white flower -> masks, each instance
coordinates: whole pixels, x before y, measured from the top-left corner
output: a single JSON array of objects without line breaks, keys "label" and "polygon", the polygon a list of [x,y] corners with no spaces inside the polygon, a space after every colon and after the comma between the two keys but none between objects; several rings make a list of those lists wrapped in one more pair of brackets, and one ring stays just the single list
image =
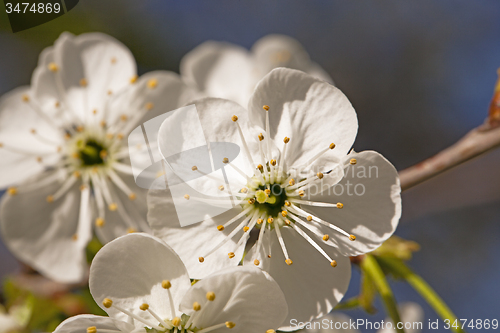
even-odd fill
[{"label": "white flower", "polygon": [[[366,328],[367,331],[375,326],[382,327],[376,331],[378,333],[394,333],[396,330],[390,318],[386,318],[383,324],[379,321],[375,321],[368,319],[364,319],[364,322],[358,322],[342,312],[332,312],[322,318],[308,324],[304,330],[304,332],[311,333],[359,333],[363,331],[358,328]],[[423,327],[424,311],[417,303],[407,302],[399,305],[399,310],[401,318],[401,322],[399,323],[406,333],[417,333],[421,331]]]},{"label": "white flower", "polygon": [[205,333],[234,332],[263,332],[277,328],[287,316],[287,306],[282,291],[269,275],[253,267],[234,267],[223,270],[191,285],[185,266],[175,252],[161,240],[150,235],[137,233],[120,237],[104,246],[95,257],[91,267],[90,280],[90,290],[96,302],[108,313],[109,317],[82,315],[67,319],[54,331],[58,333],[83,333],[146,332],[145,328],[154,329],[159,332]]},{"label": "white flower", "polygon": [[187,83],[198,88],[208,96],[232,100],[245,107],[257,83],[261,79],[273,69],[279,67],[285,67],[300,70],[328,82],[332,82],[330,76],[318,65],[310,60],[309,55],[299,42],[289,36],[273,34],[259,39],[253,46],[250,52],[245,48],[225,42],[208,41],[201,44],[185,55],[181,61],[180,68],[181,75]]},{"label": "white flower", "polygon": [[135,61],[130,51],[118,41],[104,34],[94,33],[76,36],[64,32],[54,45],[41,52],[38,65],[33,74],[30,87],[20,87],[0,98],[0,189],[10,186],[2,200],[0,216],[3,239],[11,251],[19,258],[51,279],[67,283],[80,281],[87,272],[85,248],[92,236],[93,224],[101,242],[107,242],[130,231],[150,229],[145,221],[146,211],[145,191],[135,186],[128,158],[128,149],[124,141],[131,130],[146,120],[184,104],[192,95],[176,74],[165,72],[152,72],[137,78]]},{"label": "white flower", "polygon": [[[170,117],[162,124],[158,137],[160,150],[175,173],[193,189],[183,201],[178,200],[169,191],[152,189],[148,195],[148,221],[155,235],[166,241],[182,258],[192,278],[201,278],[226,266],[237,265],[252,231],[258,234],[256,243],[245,257],[244,263],[261,267],[276,280],[284,292],[289,306],[288,322],[292,319],[305,322],[326,314],[339,302],[348,286],[350,278],[350,262],[348,257],[371,251],[376,248],[395,231],[401,212],[400,185],[396,170],[384,157],[373,151],[349,153],[357,132],[357,118],[354,110],[345,96],[334,86],[299,71],[281,68],[274,70],[259,83],[249,103],[248,111],[231,101],[210,98],[195,102],[204,137],[208,143],[231,142],[241,147],[241,154],[228,160],[211,144],[211,161],[225,163],[224,176],[218,177],[221,171],[196,168],[191,163],[202,157],[189,154],[190,141],[200,136],[198,127],[188,123],[182,127],[183,136],[177,135],[176,148],[187,153],[172,160],[169,156],[169,140],[178,125],[176,117]],[[207,215],[202,223],[179,228],[179,220],[174,217],[179,210],[195,210],[207,204],[228,203],[234,202],[234,207],[217,216]],[[199,172],[209,176],[190,179],[184,175]],[[359,187],[357,196],[353,193],[355,184],[363,184],[364,194]],[[288,331],[292,327],[281,327]]]}]

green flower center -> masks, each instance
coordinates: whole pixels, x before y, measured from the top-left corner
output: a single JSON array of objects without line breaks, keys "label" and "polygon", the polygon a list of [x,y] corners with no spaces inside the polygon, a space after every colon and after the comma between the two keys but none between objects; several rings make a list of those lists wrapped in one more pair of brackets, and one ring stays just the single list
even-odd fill
[{"label": "green flower center", "polygon": [[76,154],[79,159],[80,159],[82,166],[86,167],[91,166],[97,166],[105,164],[105,159],[107,155],[107,151],[103,144],[94,139],[88,138],[90,139],[81,139],[76,142],[77,149]]}]

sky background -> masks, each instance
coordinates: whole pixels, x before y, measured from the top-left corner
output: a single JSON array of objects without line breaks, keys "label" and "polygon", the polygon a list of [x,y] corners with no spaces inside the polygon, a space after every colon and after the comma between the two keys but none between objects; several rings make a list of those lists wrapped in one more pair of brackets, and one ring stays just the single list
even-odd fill
[{"label": "sky background", "polygon": [[[492,0],[471,1],[404,1],[398,0],[370,1],[262,1],[258,0],[178,1],[163,0],[133,1],[118,1],[80,0],[79,4],[67,14],[44,25],[14,34],[10,30],[6,16],[0,4],[0,95],[18,86],[28,84],[40,51],[51,44],[64,30],[77,34],[90,31],[100,31],[114,36],[130,48],[137,60],[140,72],[158,69],[178,71],[181,57],[205,40],[227,41],[250,48],[255,41],[269,33],[282,33],[293,37],[303,44],[313,60],[321,65],[332,77],[337,85],[348,97],[358,113],[359,133],[354,148],[359,151],[369,149],[380,151],[400,170],[429,157],[455,142],[471,129],[481,124],[485,119],[500,65],[500,2]],[[417,241],[423,247],[409,264],[438,291],[460,319],[499,319],[500,297],[500,269],[498,255],[500,248],[500,151],[473,161],[404,193],[403,198],[403,216],[396,235]],[[426,319],[434,320],[438,317],[407,284],[394,281],[393,286],[398,301],[416,301],[424,307]],[[0,273],[4,275],[16,267],[15,261],[1,245],[0,250]],[[359,273],[354,272],[347,297],[356,295],[359,289]],[[384,319],[383,311],[375,316],[368,316],[359,311],[349,311],[349,315],[355,318]]]}]

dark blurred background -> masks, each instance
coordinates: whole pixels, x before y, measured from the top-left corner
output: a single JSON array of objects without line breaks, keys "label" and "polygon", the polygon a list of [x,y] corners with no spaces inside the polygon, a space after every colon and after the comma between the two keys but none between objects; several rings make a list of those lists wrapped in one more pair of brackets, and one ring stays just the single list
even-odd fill
[{"label": "dark blurred background", "polygon": [[[337,85],[349,98],[357,111],[360,127],[355,150],[373,149],[381,152],[400,170],[431,156],[458,140],[469,130],[481,124],[485,118],[500,64],[500,2],[492,0],[473,1],[403,1],[399,0],[369,1],[230,1],[173,1],[167,0],[121,1],[80,0],[79,4],[67,14],[41,26],[14,34],[10,30],[5,12],[0,4],[0,95],[18,86],[28,84],[40,51],[54,42],[62,31],[77,33],[100,31],[116,37],[131,49],[137,60],[141,73],[155,69],[178,70],[181,57],[199,44],[210,39],[227,41],[249,48],[259,38],[270,33],[287,34],[299,40],[312,56],[333,78]],[[500,269],[498,256],[500,249],[500,150],[468,163],[406,192],[403,197],[403,218],[396,234],[420,243],[422,248],[409,264],[432,285],[461,319],[500,319]],[[427,319],[435,320],[437,316],[410,287],[401,281],[393,284],[398,301],[414,301],[422,304]],[[17,269],[16,262],[2,245],[0,252],[0,275]],[[347,297],[356,295],[359,289],[359,274],[355,271]],[[371,318],[360,311],[349,311],[353,318],[384,319],[383,311]]]}]

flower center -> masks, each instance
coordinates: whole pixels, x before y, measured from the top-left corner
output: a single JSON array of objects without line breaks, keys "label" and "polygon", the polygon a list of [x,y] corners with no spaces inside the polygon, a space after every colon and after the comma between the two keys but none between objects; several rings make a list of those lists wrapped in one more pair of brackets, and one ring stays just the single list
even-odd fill
[{"label": "flower center", "polygon": [[78,140],[76,144],[78,148],[78,152],[74,155],[80,159],[82,166],[86,167],[89,166],[104,165],[104,159],[107,155],[107,151],[104,145],[96,140],[91,138],[86,140],[82,139]]}]

